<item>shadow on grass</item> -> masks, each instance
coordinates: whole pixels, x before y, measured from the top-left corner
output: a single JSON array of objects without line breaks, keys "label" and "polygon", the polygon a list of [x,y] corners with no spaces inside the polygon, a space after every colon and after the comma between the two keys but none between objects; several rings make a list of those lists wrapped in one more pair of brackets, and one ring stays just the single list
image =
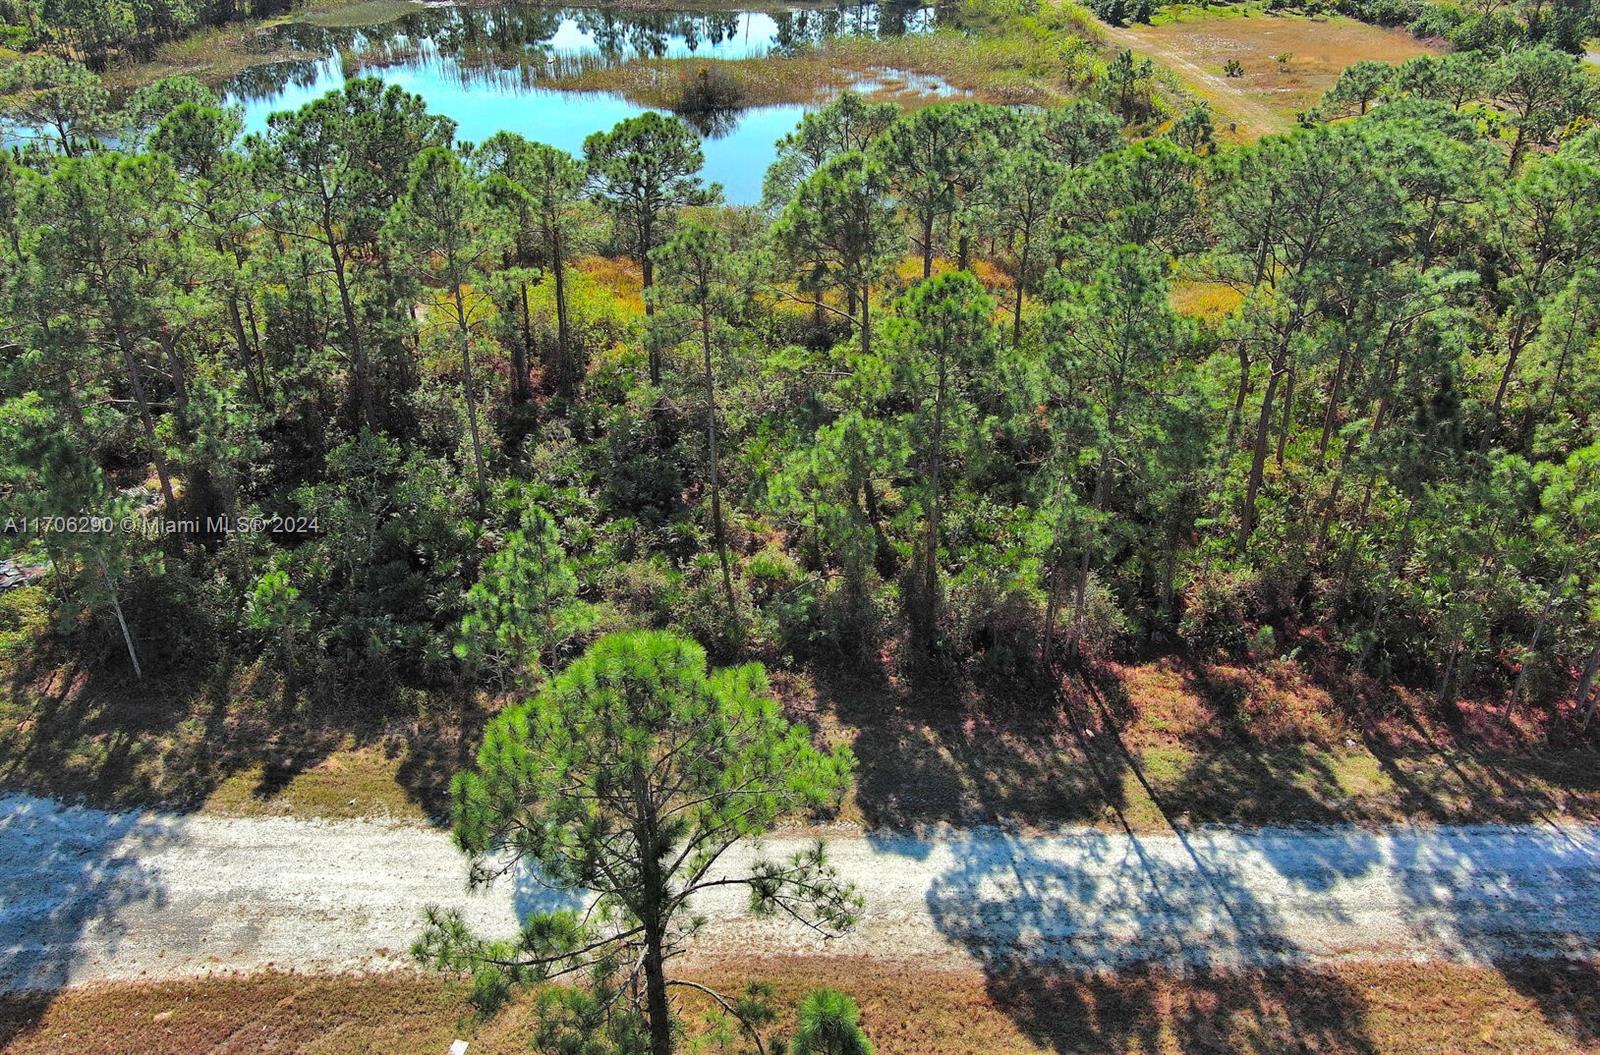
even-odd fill
[{"label": "shadow on grass", "polygon": [[[476,709],[466,705],[403,726],[382,720],[384,700],[356,699],[346,709],[286,707],[272,685],[252,684],[251,672],[238,670],[225,652],[202,645],[181,654],[163,648],[155,631],[143,629],[145,678],[134,679],[124,654],[91,626],[65,638],[47,638],[36,648],[7,657],[0,686],[0,920],[0,992],[29,991],[7,999],[0,1015],[0,1044],[38,1023],[57,991],[93,960],[116,955],[121,910],[135,903],[161,903],[163,881],[140,864],[149,850],[181,839],[181,818],[201,808],[232,780],[245,803],[271,807],[290,792],[298,778],[346,750],[387,753],[394,779],[384,790],[436,820],[447,815],[447,781],[475,742]],[[34,795],[117,810],[91,832],[76,830],[48,809]],[[335,775],[326,794],[343,802],[351,797]],[[158,807],[160,814],[134,812]]]},{"label": "shadow on grass", "polygon": [[[230,794],[239,804],[269,806],[290,791],[298,778],[345,751],[384,757],[383,769],[397,787],[367,787],[438,822],[448,815],[448,784],[454,772],[471,761],[485,715],[473,701],[440,692],[428,699],[425,716],[403,723],[386,716],[404,711],[402,702],[353,691],[339,702],[284,701],[280,687],[256,668],[238,669],[227,654],[182,657],[181,661],[148,664],[147,677],[135,680],[119,653],[93,650],[93,635],[79,634],[12,665],[0,687],[0,787],[115,809],[152,806],[182,813],[200,808],[229,781],[248,782]],[[330,786],[326,791],[331,803],[341,789]]]},{"label": "shadow on grass", "polygon": [[1166,972],[1134,970],[1114,975],[1069,973],[1028,966],[1005,968],[991,978],[989,990],[996,1003],[1005,1008],[1034,1043],[1055,1052],[1169,1051],[1193,1055],[1295,1054],[1368,1055],[1379,1050],[1365,1025],[1368,1011],[1364,996],[1337,976],[1302,968],[1275,968],[1259,972],[1201,970],[1185,975],[1180,986]]},{"label": "shadow on grass", "polygon": [[815,713],[796,715],[847,739],[857,756],[856,797],[863,825],[869,829],[913,830],[930,825],[1081,825],[1103,820],[1107,796],[1060,711],[1036,703],[1050,697],[1047,689],[1032,684],[1006,683],[975,690],[968,682],[917,674],[896,681],[880,671],[848,673],[817,671]]}]

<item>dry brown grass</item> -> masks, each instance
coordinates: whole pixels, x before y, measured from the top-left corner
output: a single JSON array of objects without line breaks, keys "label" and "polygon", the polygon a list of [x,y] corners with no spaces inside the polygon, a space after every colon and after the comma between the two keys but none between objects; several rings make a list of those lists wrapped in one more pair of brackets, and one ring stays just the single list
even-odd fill
[{"label": "dry brown grass", "polygon": [[[1159,832],[1184,822],[1291,823],[1521,822],[1600,818],[1600,774],[1591,745],[1575,735],[1575,716],[1549,706],[1525,706],[1509,730],[1503,720],[1503,698],[1464,697],[1452,725],[1439,720],[1429,692],[1348,676],[1331,660],[1272,658],[1212,663],[1179,654],[1101,665],[1091,677],[1066,680],[1063,709],[1053,705],[1050,685],[1001,679],[930,678],[898,669],[892,657],[873,670],[851,674],[820,664],[801,672],[775,672],[773,681],[790,714],[826,742],[849,744],[858,756],[857,778],[841,819],[874,830],[1003,823],[1034,830],[1076,825]],[[150,806],[231,814],[422,819],[446,814],[448,780],[473,758],[490,699],[406,696],[361,714],[282,699],[276,681],[218,659],[179,664],[161,677],[135,682],[110,644],[102,656],[71,656],[37,645],[44,593],[36,587],[6,595],[11,609],[33,597],[0,640],[0,786],[112,807]],[[573,289],[614,306],[620,293],[637,303],[638,268],[626,262],[591,259],[579,262]],[[79,636],[75,648],[90,648],[98,638]],[[408,722],[383,715],[425,714]]]},{"label": "dry brown grass", "polygon": [[[1290,127],[1295,114],[1312,107],[1346,67],[1365,58],[1396,63],[1431,50],[1401,29],[1384,29],[1341,17],[1311,18],[1294,15],[1253,15],[1249,17],[1202,18],[1111,31],[1115,41],[1167,63],[1187,87],[1213,104],[1222,116],[1222,129],[1235,120],[1246,138]],[[1245,72],[1241,78],[1225,78],[1222,67],[1230,58],[1241,62]]]},{"label": "dry brown grass", "polygon": [[[1182,978],[1163,971],[1081,975],[1024,970],[994,974],[886,969],[874,962],[817,957],[725,964],[688,973],[727,990],[755,977],[771,981],[786,1008],[819,985],[844,989],[861,1004],[865,1025],[882,1055],[1067,1055],[1218,1055],[1315,1052],[1327,1055],[1433,1055],[1479,1053],[1539,1055],[1593,1051],[1600,1038],[1600,997],[1595,988],[1595,964],[1525,961],[1493,967],[1399,964],[1350,964],[1334,968],[1202,973]],[[472,1016],[460,982],[399,972],[376,976],[303,976],[272,974],[173,982],[108,984],[76,989],[54,997],[0,998],[0,1047],[10,1055],[292,1055],[432,1055],[458,1037],[469,1041],[472,1055],[526,1053],[532,1015],[526,998],[487,1022]],[[693,1030],[705,1004],[683,1004]]]}]

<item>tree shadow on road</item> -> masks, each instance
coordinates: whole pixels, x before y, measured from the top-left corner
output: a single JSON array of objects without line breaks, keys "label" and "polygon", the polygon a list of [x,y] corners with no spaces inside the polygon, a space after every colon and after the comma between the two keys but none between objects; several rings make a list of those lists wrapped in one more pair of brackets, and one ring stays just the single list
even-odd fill
[{"label": "tree shadow on road", "polygon": [[5,922],[0,944],[0,993],[8,993],[6,1014],[0,1017],[0,1045],[32,1025],[49,1006],[51,993],[79,979],[87,969],[114,960],[125,935],[124,913],[133,906],[160,907],[166,899],[161,877],[141,861],[149,852],[183,842],[182,830],[170,820],[134,813],[117,814],[67,807],[21,795],[0,797],[0,919]]},{"label": "tree shadow on road", "polygon": [[[969,952],[984,973],[989,994],[1035,1042],[1059,1052],[1166,1050],[1160,1037],[1170,1035],[1180,1052],[1347,1052],[1366,1055],[1377,1050],[1366,1030],[1364,996],[1335,977],[1309,970],[1273,904],[1256,896],[1248,875],[1200,835],[1184,840],[1083,832],[1066,838],[1072,849],[1021,837],[1007,840],[1004,852],[996,852],[993,841],[956,848],[957,865],[932,883],[925,900],[939,931]],[[1343,867],[1359,868],[1359,844]],[[1235,970],[1259,963],[1265,971]],[[1174,973],[1183,976],[1182,985],[1169,984]]]}]

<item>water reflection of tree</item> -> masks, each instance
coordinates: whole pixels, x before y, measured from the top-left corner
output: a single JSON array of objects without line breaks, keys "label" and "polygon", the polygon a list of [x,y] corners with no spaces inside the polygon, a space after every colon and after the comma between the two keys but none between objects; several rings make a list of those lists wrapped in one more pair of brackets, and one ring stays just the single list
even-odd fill
[{"label": "water reflection of tree", "polygon": [[[632,11],[600,7],[554,8],[522,5],[439,7],[420,10],[380,26],[330,27],[307,22],[288,23],[258,36],[256,47],[294,51],[317,57],[268,63],[247,69],[224,86],[225,92],[245,103],[269,99],[287,86],[309,88],[331,72],[331,64],[343,62],[345,70],[412,64],[448,82],[500,90],[517,90],[554,75],[685,53],[693,55],[725,48],[744,37],[749,39],[749,54],[795,55],[836,36],[892,36],[930,31],[938,23],[938,8],[924,3],[842,2],[769,14],[773,29],[751,22],[762,15],[736,11],[704,12]],[[714,112],[695,118],[704,135],[724,134],[732,122],[727,115]],[[582,47],[558,46],[563,27],[571,27],[586,38]]]},{"label": "water reflection of tree", "polygon": [[[329,27],[307,22],[287,23],[257,37],[257,47],[284,48],[322,55],[406,50],[428,42],[440,51],[465,57],[477,52],[514,56],[520,52],[549,50],[562,25],[569,22],[589,37],[595,50],[621,60],[669,55],[676,41],[690,54],[737,40],[752,15],[748,12],[730,11],[708,12],[632,11],[602,7],[552,8],[512,4],[488,7],[471,6],[426,8],[381,25],[364,27]],[[835,35],[893,36],[929,31],[938,23],[937,7],[920,3],[839,2],[831,6],[798,9],[771,14],[778,28],[771,43],[779,53],[793,53]]]},{"label": "water reflection of tree", "polygon": [[224,93],[237,101],[251,103],[273,98],[288,87],[308,88],[316,84],[327,66],[327,60],[292,60],[262,64],[246,68],[224,85]]}]

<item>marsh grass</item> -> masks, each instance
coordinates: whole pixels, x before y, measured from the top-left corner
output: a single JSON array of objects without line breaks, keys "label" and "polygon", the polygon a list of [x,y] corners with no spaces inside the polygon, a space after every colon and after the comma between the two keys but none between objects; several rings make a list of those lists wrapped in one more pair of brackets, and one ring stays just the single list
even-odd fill
[{"label": "marsh grass", "polygon": [[393,21],[424,8],[422,0],[358,0],[352,3],[345,0],[315,0],[301,16],[303,21],[330,28],[369,27]]},{"label": "marsh grass", "polygon": [[[973,37],[952,29],[884,39],[835,37],[814,50],[800,55],[722,60],[695,59],[639,60],[619,65],[575,56],[545,67],[550,72],[541,76],[535,67],[532,84],[553,89],[616,92],[638,105],[685,110],[696,108],[684,87],[712,78],[728,87],[740,106],[818,103],[847,88],[867,84],[868,94],[914,103],[939,96],[945,86],[957,93],[996,103],[1053,105],[1082,94],[1093,82],[1100,59],[1099,48],[1084,37],[1062,35],[1029,21],[996,36]],[[939,81],[939,89],[925,90],[904,81],[904,74]]]},{"label": "marsh grass", "polygon": [[418,0],[314,0],[306,7],[286,15],[199,29],[183,38],[162,45],[150,61],[114,68],[103,75],[107,86],[119,90],[138,88],[161,78],[180,74],[197,77],[215,85],[251,67],[281,61],[316,59],[322,56],[287,48],[260,48],[260,31],[300,19],[326,27],[371,26],[391,21],[424,7]]},{"label": "marsh grass", "polygon": [[161,78],[177,75],[189,75],[214,84],[224,81],[251,67],[281,61],[313,59],[319,56],[289,48],[260,49],[249,46],[247,39],[251,34],[275,22],[263,22],[207,28],[197,31],[180,40],[162,45],[150,61],[112,69],[103,75],[106,85],[115,90],[138,88]]}]

